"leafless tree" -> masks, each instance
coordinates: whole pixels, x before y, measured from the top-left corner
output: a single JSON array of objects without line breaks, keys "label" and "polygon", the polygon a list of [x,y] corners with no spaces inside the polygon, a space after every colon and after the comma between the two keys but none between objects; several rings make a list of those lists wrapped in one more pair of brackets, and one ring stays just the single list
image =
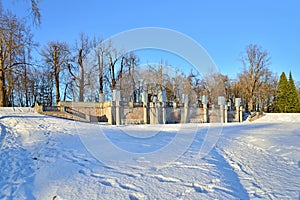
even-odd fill
[{"label": "leafless tree", "polygon": [[224,75],[220,73],[213,73],[215,74],[211,74],[204,77],[205,84],[206,94],[209,98],[209,102],[213,104],[217,104],[218,96],[224,96],[228,101],[230,98],[230,87],[231,89],[230,81],[227,75]]},{"label": "leafless tree", "polygon": [[265,109],[266,107],[268,112],[270,112],[274,107],[274,99],[276,95],[278,82],[278,77],[269,70],[267,68],[264,74],[261,79],[261,85],[259,88],[257,96],[256,94],[257,103],[258,101],[261,107],[260,110],[263,112],[267,111]]},{"label": "leafless tree", "polygon": [[108,65],[108,61],[106,55],[108,55],[108,50],[109,50],[105,45],[102,39],[101,39],[94,37],[92,44],[93,51],[92,54],[95,60],[94,61],[95,65],[97,69],[98,78],[99,86],[99,94],[103,94],[104,92],[104,85],[105,69],[106,69]]},{"label": "leafless tree", "polygon": [[74,61],[73,70],[75,69],[74,73],[72,70],[71,64],[68,65],[68,69],[75,82],[75,83],[79,89],[79,102],[83,102],[84,100],[85,87],[89,86],[87,85],[90,85],[86,83],[91,81],[90,80],[86,80],[86,73],[87,57],[89,54],[91,50],[91,43],[89,40],[88,36],[87,36],[82,33],[81,32],[79,41],[76,41],[75,50],[75,55],[73,61]]},{"label": "leafless tree", "polygon": [[25,27],[24,23],[18,20],[16,16],[8,12],[2,12],[0,16],[0,106],[7,106],[10,101],[13,105],[13,100],[11,95],[14,88],[14,82],[16,81],[17,75],[23,75],[22,66],[28,65],[27,58],[30,58],[30,48],[35,47],[32,39],[32,35],[29,28]]},{"label": "leafless tree", "polygon": [[121,60],[123,57],[121,50],[115,48],[111,42],[107,48],[106,55],[108,60],[109,74],[109,78],[108,76],[106,77],[108,82],[109,82],[111,90],[112,90],[116,89],[117,83],[117,79],[122,77],[118,76],[115,74],[122,74],[122,66],[119,70],[119,72],[117,68],[118,64],[118,61],[120,65]]},{"label": "leafless tree", "polygon": [[249,109],[251,112],[254,108],[254,104],[256,103],[256,95],[258,94],[259,90],[262,85],[262,78],[267,71],[268,67],[270,63],[270,59],[268,53],[260,47],[256,45],[250,45],[246,46],[246,51],[242,56],[242,62],[244,67],[242,72],[238,76],[240,83],[243,87],[242,89],[246,103],[246,105],[249,105]]},{"label": "leafless tree", "polygon": [[121,65],[122,65],[123,61],[126,68],[125,73],[127,74],[126,79],[127,77],[127,81],[129,84],[129,90],[131,91],[130,93],[131,101],[136,102],[137,102],[137,92],[136,83],[138,80],[137,81],[135,70],[138,64],[139,60],[137,56],[132,52],[130,52],[130,53],[126,55],[122,58]]},{"label": "leafless tree", "polygon": [[[39,0],[30,0],[31,14],[31,15],[33,18],[33,23],[36,25],[40,25],[41,21],[41,15],[39,6],[40,2]],[[2,0],[0,0],[0,14],[2,10],[3,9],[2,4]]]},{"label": "leafless tree", "polygon": [[52,71],[51,72],[52,76],[54,80],[56,95],[56,104],[58,104],[60,100],[60,74],[62,70],[66,69],[70,60],[70,51],[68,46],[65,42],[61,42],[55,41],[57,42],[49,42],[44,48],[41,53],[41,54],[44,59],[45,64],[51,66]]}]

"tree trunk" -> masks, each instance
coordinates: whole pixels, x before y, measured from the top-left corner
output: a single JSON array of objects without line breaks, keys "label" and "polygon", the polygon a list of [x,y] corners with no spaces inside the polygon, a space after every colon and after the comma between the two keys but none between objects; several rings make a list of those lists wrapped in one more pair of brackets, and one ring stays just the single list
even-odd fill
[{"label": "tree trunk", "polygon": [[102,88],[104,88],[103,81],[103,56],[97,55],[98,62],[99,78],[99,93],[102,94],[103,94],[104,89]]},{"label": "tree trunk", "polygon": [[5,100],[5,76],[3,68],[2,62],[0,62],[0,107],[2,107],[6,105]]},{"label": "tree trunk", "polygon": [[84,75],[84,70],[82,66],[81,70],[82,68],[80,81],[79,86],[79,102],[84,102],[84,82],[85,84]]},{"label": "tree trunk", "polygon": [[57,67],[57,66],[55,63],[53,68],[54,70],[55,88],[56,86],[56,104],[57,106],[60,101],[60,95],[59,80],[59,73]]},{"label": "tree trunk", "polygon": [[133,58],[131,58],[131,69],[132,71],[131,76],[132,82],[133,96],[133,102],[137,102],[137,96],[135,86],[134,75],[135,59]]},{"label": "tree trunk", "polygon": [[80,49],[79,52],[78,59],[78,63],[81,70],[80,74],[79,85],[79,102],[83,102],[84,100],[84,83],[85,85],[84,75],[85,71],[84,73],[83,61],[83,57],[82,53],[83,49]]},{"label": "tree trunk", "polygon": [[253,97],[250,97],[249,100],[249,111],[253,111]]}]

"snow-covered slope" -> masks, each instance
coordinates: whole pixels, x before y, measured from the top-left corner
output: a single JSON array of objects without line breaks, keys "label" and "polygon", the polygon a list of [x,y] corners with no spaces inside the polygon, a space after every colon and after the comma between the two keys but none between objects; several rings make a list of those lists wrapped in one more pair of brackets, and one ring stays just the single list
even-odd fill
[{"label": "snow-covered slope", "polygon": [[289,123],[300,123],[300,113],[279,113],[281,114],[275,113],[266,113],[265,116],[257,120],[256,121],[256,122],[265,123],[280,123],[284,122]]},{"label": "snow-covered slope", "polygon": [[[255,122],[240,124],[219,125],[205,124],[176,125],[134,126],[122,126],[118,127],[69,121],[40,115],[27,108],[0,108],[0,199],[148,199],[299,199],[300,183],[300,123],[299,115],[293,114],[269,114]],[[176,160],[168,159],[165,155],[174,155],[174,151],[167,154],[157,154],[155,162],[151,162],[145,153],[153,151],[157,153],[159,149],[168,149],[176,139],[183,144],[192,139],[193,144],[182,150],[182,155],[178,155]],[[139,158],[135,160],[126,160],[114,151],[108,150],[105,139],[109,138],[114,145]],[[208,154],[203,157],[203,145],[213,142],[214,147]],[[93,145],[98,147],[101,156],[107,156],[102,160],[97,160],[98,156],[94,152],[93,157],[90,152]],[[168,166],[161,168],[156,164],[168,160]],[[119,155],[120,162],[109,163],[110,159],[116,161]],[[209,140],[212,135],[219,138]]]}]

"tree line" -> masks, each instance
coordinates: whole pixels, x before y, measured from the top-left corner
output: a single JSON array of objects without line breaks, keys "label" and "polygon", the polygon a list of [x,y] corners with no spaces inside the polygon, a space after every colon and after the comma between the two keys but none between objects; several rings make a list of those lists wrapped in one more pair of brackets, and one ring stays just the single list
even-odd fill
[{"label": "tree line", "polygon": [[[188,73],[170,67],[167,62],[161,61],[156,64],[149,64],[139,69],[140,59],[134,52],[127,52],[115,48],[113,43],[105,42],[97,36],[91,38],[86,34],[80,33],[78,39],[71,44],[63,41],[50,41],[45,46],[38,48],[38,44],[34,40],[31,28],[24,19],[20,19],[9,11],[4,11],[1,5],[0,15],[0,106],[31,106],[36,102],[45,105],[56,105],[61,101],[99,101],[99,94],[105,94],[107,99],[111,98],[112,91],[117,88],[121,90],[123,100],[135,102],[141,102],[141,92],[147,92],[149,101],[156,101],[159,91],[166,90],[166,97],[168,102],[180,102],[182,93],[189,94],[189,103],[201,104],[202,95],[208,96],[210,104],[216,104],[218,96],[224,96],[229,104],[234,106],[234,98],[242,98],[243,106],[249,111],[279,112],[300,112],[299,107],[300,87],[295,85],[291,72],[288,80],[282,74],[279,81],[277,75],[271,71],[269,53],[257,45],[253,44],[248,45],[243,52],[241,60],[243,68],[235,79],[230,79],[227,74],[215,73],[204,77],[198,72],[192,71]],[[35,11],[35,21],[40,23],[40,14],[35,1],[32,0],[32,11]],[[36,49],[39,51],[39,55],[31,53]],[[36,61],[37,57],[41,60]]]}]

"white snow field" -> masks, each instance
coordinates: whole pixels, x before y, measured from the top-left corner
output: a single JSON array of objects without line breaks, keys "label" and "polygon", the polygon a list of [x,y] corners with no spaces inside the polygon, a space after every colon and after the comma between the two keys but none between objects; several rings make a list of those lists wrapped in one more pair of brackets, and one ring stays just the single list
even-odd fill
[{"label": "white snow field", "polygon": [[[269,114],[253,122],[233,123],[224,125],[216,124],[163,125],[110,126],[77,122],[40,115],[28,108],[0,108],[0,199],[122,199],[246,199],[299,199],[300,185],[300,114]],[[166,154],[160,152],[160,150],[171,146],[174,140],[179,141],[178,145]],[[205,156],[205,145],[213,145],[211,151]],[[190,138],[193,142],[191,146],[185,147]],[[109,147],[108,140],[112,141],[114,149]],[[213,139],[209,139],[210,135],[215,135]],[[219,132],[214,134],[214,129]],[[97,152],[93,152],[96,146]],[[180,145],[182,141],[182,150]]]}]

